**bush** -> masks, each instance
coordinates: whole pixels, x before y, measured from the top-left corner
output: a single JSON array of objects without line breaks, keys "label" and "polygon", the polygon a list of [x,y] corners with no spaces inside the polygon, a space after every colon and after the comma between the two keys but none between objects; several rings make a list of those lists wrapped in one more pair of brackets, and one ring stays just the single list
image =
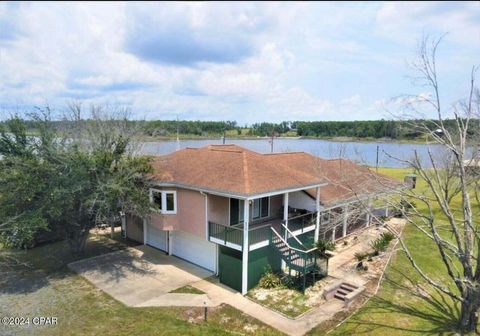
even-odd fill
[{"label": "bush", "polygon": [[265,272],[259,282],[259,285],[261,288],[268,289],[276,288],[282,286],[282,283],[280,278],[277,274],[273,273],[272,269],[271,268],[269,264],[265,269]]},{"label": "bush", "polygon": [[388,242],[380,238],[379,238],[372,242],[371,242],[370,246],[372,247],[374,251],[374,255],[378,255],[379,253],[384,251],[386,250],[388,246]]},{"label": "bush", "polygon": [[328,250],[330,251],[334,251],[336,247],[335,248],[335,244],[333,241],[326,239],[319,239],[316,244],[317,249],[323,254]]},{"label": "bush", "polygon": [[366,259],[369,255],[369,253],[362,252],[358,252],[354,254],[356,255],[355,256],[359,262],[361,262]]},{"label": "bush", "polygon": [[379,253],[384,251],[388,248],[390,241],[391,241],[395,238],[393,234],[389,232],[386,232],[381,234],[379,238],[374,241],[370,244],[374,251],[374,255],[378,255]]},{"label": "bush", "polygon": [[382,239],[386,241],[388,243],[389,243],[396,237],[390,232],[385,232],[380,235],[380,239]]}]

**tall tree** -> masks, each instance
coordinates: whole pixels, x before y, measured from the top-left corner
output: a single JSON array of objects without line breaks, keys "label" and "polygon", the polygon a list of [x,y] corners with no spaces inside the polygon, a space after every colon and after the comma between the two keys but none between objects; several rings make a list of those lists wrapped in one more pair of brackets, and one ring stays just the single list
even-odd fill
[{"label": "tall tree", "polygon": [[18,118],[9,121],[10,129],[1,133],[0,152],[4,157],[0,162],[5,169],[0,174],[0,223],[3,223],[0,239],[5,243],[16,246],[21,246],[31,241],[39,230],[60,226],[65,232],[73,252],[79,252],[83,250],[90,229],[100,224],[113,224],[119,221],[121,211],[143,216],[149,212],[148,192],[144,174],[149,173],[151,169],[148,158],[135,156],[133,152],[132,134],[126,114],[120,115],[110,107],[92,105],[88,121],[81,118],[81,104],[72,104],[70,110],[68,128],[55,129],[47,113],[43,113],[43,118],[39,118],[39,113],[32,116],[42,125],[38,138],[26,137],[24,121]]},{"label": "tall tree", "polygon": [[[400,242],[412,266],[424,280],[431,287],[449,297],[461,307],[458,317],[458,328],[462,333],[475,331],[478,324],[480,304],[480,223],[478,219],[480,214],[479,179],[480,160],[478,151],[473,149],[480,143],[478,123],[480,116],[480,94],[475,82],[476,67],[472,67],[467,98],[446,106],[440,96],[440,84],[438,78],[436,54],[441,39],[435,40],[425,38],[421,41],[418,60],[412,64],[416,74],[415,79],[431,90],[431,95],[410,96],[404,99],[406,116],[419,118],[428,109],[432,109],[436,115],[436,119],[427,122],[405,121],[412,129],[429,137],[439,146],[431,146],[425,159],[416,153],[412,159],[402,161],[413,169],[427,184],[426,193],[418,190],[402,191],[396,194],[404,199],[400,206],[392,200],[391,205],[397,206],[409,223],[421,232],[426,238],[431,240],[438,252],[437,256],[444,266],[448,277],[437,277],[427,273],[421,266],[407,244],[400,237]],[[445,115],[453,115],[454,126],[445,123]]]}]

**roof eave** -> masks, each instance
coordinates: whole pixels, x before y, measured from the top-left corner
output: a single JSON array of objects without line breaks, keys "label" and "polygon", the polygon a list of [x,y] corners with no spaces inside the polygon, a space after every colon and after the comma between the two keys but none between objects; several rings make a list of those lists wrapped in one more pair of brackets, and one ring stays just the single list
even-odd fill
[{"label": "roof eave", "polygon": [[247,200],[265,197],[269,196],[273,196],[286,193],[299,191],[313,188],[326,186],[328,183],[326,182],[304,185],[293,186],[288,188],[274,189],[275,190],[264,191],[257,193],[238,193],[225,190],[215,189],[210,188],[202,186],[190,185],[181,183],[173,182],[163,182],[154,180],[150,180],[150,183],[155,186],[166,187],[175,187],[199,191],[205,192],[216,195],[227,197]]}]

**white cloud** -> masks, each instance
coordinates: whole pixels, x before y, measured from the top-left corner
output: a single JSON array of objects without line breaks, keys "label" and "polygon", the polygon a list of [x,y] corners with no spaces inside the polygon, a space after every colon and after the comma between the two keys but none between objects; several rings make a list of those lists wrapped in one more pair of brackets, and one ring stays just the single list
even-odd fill
[{"label": "white cloud", "polygon": [[[404,56],[414,48],[415,42],[425,27],[436,31],[451,30],[451,37],[446,42],[445,58],[441,63],[458,73],[458,67],[470,67],[473,59],[478,59],[478,34],[467,34],[478,30],[478,4],[441,4],[411,3],[406,5],[395,3],[326,3],[176,3],[172,4],[126,3],[0,3],[0,105],[51,103],[59,108],[72,97],[90,102],[110,102],[130,105],[139,117],[158,118],[181,116],[192,119],[235,119],[241,123],[265,120],[326,119],[359,119],[376,117],[382,113],[376,102],[386,97],[406,91],[402,77],[406,70],[403,66]],[[449,72],[444,79],[454,87],[459,87],[458,80]],[[458,51],[458,45],[467,46]]]}]

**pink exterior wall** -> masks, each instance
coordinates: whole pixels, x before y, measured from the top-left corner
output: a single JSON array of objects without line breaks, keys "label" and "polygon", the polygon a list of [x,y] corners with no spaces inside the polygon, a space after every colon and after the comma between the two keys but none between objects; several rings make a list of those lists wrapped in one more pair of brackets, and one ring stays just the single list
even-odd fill
[{"label": "pink exterior wall", "polygon": [[213,195],[208,195],[208,216],[209,216],[208,220],[219,224],[223,224],[228,225],[229,223],[229,198]]},{"label": "pink exterior wall", "polygon": [[277,218],[283,218],[283,195],[276,195],[271,197],[270,202],[270,217]]},{"label": "pink exterior wall", "polygon": [[178,188],[158,188],[156,189],[171,190],[175,190],[177,193],[177,214],[163,214],[155,213],[151,215],[150,224],[161,230],[175,230],[187,232],[193,234],[202,238],[206,238],[205,209],[205,196],[196,191]]}]

